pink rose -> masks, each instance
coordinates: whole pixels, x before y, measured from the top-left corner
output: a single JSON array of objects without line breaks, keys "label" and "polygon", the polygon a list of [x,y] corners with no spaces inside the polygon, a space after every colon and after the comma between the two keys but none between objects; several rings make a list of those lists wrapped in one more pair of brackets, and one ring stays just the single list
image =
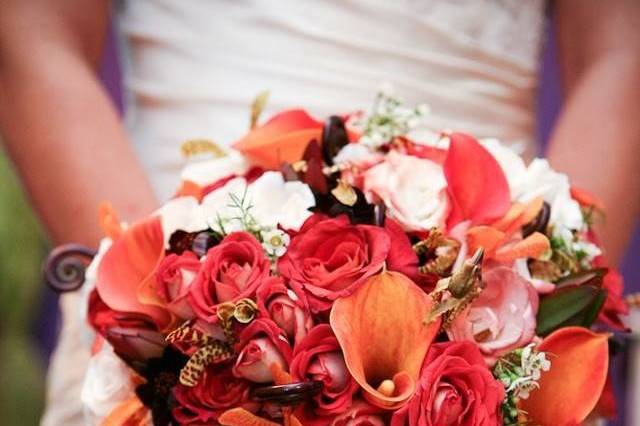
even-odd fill
[{"label": "pink rose", "polygon": [[171,254],[164,258],[159,265],[156,271],[156,289],[159,296],[166,304],[167,309],[179,317],[185,319],[189,319],[194,316],[193,311],[190,306],[188,299],[189,288],[200,268],[201,264],[198,258],[193,252],[185,251],[182,255]]},{"label": "pink rose", "polygon": [[234,375],[257,383],[265,383],[273,381],[272,370],[273,363],[279,365],[284,371],[288,371],[288,366],[291,359],[291,349],[284,333],[272,320],[261,318],[254,321],[240,333],[239,341],[236,347],[237,357],[235,364],[232,369]]},{"label": "pink rose", "polygon": [[317,406],[315,411],[319,415],[334,415],[345,412],[351,405],[353,395],[359,388],[358,384],[352,377],[347,369],[341,349],[337,340],[328,324],[320,324],[312,329],[302,342],[295,346],[290,371],[294,379],[299,381],[316,380],[322,381],[324,385],[320,394],[315,399]]},{"label": "pink rose", "polygon": [[204,262],[197,277],[190,288],[190,299],[192,307],[197,317],[205,321],[213,323],[217,322],[217,305],[224,302],[235,301],[244,298],[253,298],[258,288],[269,275],[270,271],[270,263],[264,252],[260,242],[253,236],[246,232],[236,232],[225,237],[222,242],[208,251]]},{"label": "pink rose", "polygon": [[192,425],[217,424],[218,417],[227,410],[236,407],[242,407],[251,411],[256,411],[260,406],[250,400],[250,383],[245,380],[234,377],[227,368],[221,369],[211,364],[201,376],[196,386],[190,387],[179,384],[175,386],[174,394],[177,404],[172,413],[180,425]]},{"label": "pink rose", "polygon": [[289,339],[297,344],[306,336],[313,326],[313,321],[307,305],[290,289],[278,278],[272,277],[263,284],[258,290],[257,295],[258,305],[263,316],[271,318],[287,335]]},{"label": "pink rose", "polygon": [[393,414],[390,426],[447,426],[451,425],[480,426],[493,426],[501,424],[501,404],[504,398],[504,386],[493,377],[476,346],[469,342],[446,342],[431,345],[423,365],[417,391],[408,403]]},{"label": "pink rose", "polygon": [[367,195],[381,199],[387,207],[389,215],[398,221],[407,231],[425,231],[435,227],[443,227],[449,211],[449,204],[447,192],[447,183],[441,165],[433,161],[392,151],[386,156],[385,161],[370,168],[364,174],[364,191]]},{"label": "pink rose", "polygon": [[482,277],[486,287],[479,296],[466,311],[455,319],[448,332],[449,338],[454,341],[470,341],[476,343],[488,363],[493,364],[498,358],[514,349],[528,344],[535,335],[536,321],[536,315],[539,301],[537,293],[530,283],[509,267],[501,266],[494,266],[483,272]]}]

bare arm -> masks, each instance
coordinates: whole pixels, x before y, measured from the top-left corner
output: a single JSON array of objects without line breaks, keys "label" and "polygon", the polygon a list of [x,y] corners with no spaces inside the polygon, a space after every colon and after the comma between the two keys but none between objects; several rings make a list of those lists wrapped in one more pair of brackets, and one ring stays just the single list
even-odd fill
[{"label": "bare arm", "polygon": [[549,157],[554,167],[569,174],[577,186],[590,191],[602,201],[607,209],[607,218],[601,229],[601,235],[610,260],[616,263],[620,261],[631,235],[640,211],[640,2],[636,0],[560,0],[555,3],[558,32],[558,42],[566,102],[552,136]]},{"label": "bare arm", "polygon": [[0,134],[33,202],[51,237],[55,243],[74,241],[95,246],[101,234],[97,221],[97,207],[102,200],[109,200],[124,220],[132,220],[157,206],[151,188],[128,142],[116,112],[96,78],[96,68],[100,58],[109,17],[109,2],[105,0],[5,0],[0,3]]}]

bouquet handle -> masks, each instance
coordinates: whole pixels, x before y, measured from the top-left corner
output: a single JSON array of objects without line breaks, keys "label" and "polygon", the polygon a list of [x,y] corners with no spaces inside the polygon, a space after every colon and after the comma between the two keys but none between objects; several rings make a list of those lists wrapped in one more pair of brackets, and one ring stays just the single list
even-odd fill
[{"label": "bouquet handle", "polygon": [[63,293],[77,290],[84,284],[86,268],[97,253],[92,249],[79,244],[71,243],[55,247],[49,254],[45,260],[43,266],[43,271],[47,285],[57,293]]}]

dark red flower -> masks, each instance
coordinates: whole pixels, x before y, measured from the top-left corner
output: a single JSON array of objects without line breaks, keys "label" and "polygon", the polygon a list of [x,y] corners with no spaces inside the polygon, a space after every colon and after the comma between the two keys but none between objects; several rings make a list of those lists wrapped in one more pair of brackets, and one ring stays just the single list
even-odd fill
[{"label": "dark red flower", "polygon": [[163,336],[152,319],[144,314],[116,311],[108,307],[100,297],[97,291],[93,290],[90,295],[88,309],[88,319],[91,326],[113,346],[115,352],[126,361],[141,361],[161,356],[166,343]]}]

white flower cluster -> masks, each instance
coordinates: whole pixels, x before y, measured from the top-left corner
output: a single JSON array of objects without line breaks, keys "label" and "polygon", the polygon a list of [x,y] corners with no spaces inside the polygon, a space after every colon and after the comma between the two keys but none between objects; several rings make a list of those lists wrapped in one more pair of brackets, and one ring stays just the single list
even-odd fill
[{"label": "white flower cluster", "polygon": [[420,124],[420,118],[428,113],[428,107],[423,104],[419,105],[414,108],[410,108],[403,106],[400,100],[391,94],[391,89],[380,91],[377,95],[371,113],[353,121],[355,122],[349,124],[363,133],[358,142],[368,147],[375,149],[391,141],[396,137],[406,135],[412,129],[416,127]]},{"label": "white flower cluster", "polygon": [[546,357],[546,353],[534,350],[535,344],[531,343],[522,349],[520,355],[520,367],[511,369],[511,372],[516,374],[504,375],[500,377],[505,386],[506,392],[519,399],[527,399],[531,390],[538,388],[538,380],[540,379],[542,371],[548,371],[551,367],[551,363]]},{"label": "white flower cluster", "polygon": [[[250,184],[242,177],[233,178],[221,187],[206,195],[200,203],[195,197],[186,196],[174,198],[156,212],[161,218],[166,244],[174,231],[196,232],[209,228],[218,233],[224,235],[238,231],[246,231],[252,233],[262,242],[266,252],[270,257],[275,258],[282,256],[286,250],[289,236],[278,228],[297,230],[312,213],[308,210],[315,205],[315,199],[310,188],[302,182],[286,182],[279,172],[266,172],[260,177]],[[205,178],[200,184],[209,183]]]}]

